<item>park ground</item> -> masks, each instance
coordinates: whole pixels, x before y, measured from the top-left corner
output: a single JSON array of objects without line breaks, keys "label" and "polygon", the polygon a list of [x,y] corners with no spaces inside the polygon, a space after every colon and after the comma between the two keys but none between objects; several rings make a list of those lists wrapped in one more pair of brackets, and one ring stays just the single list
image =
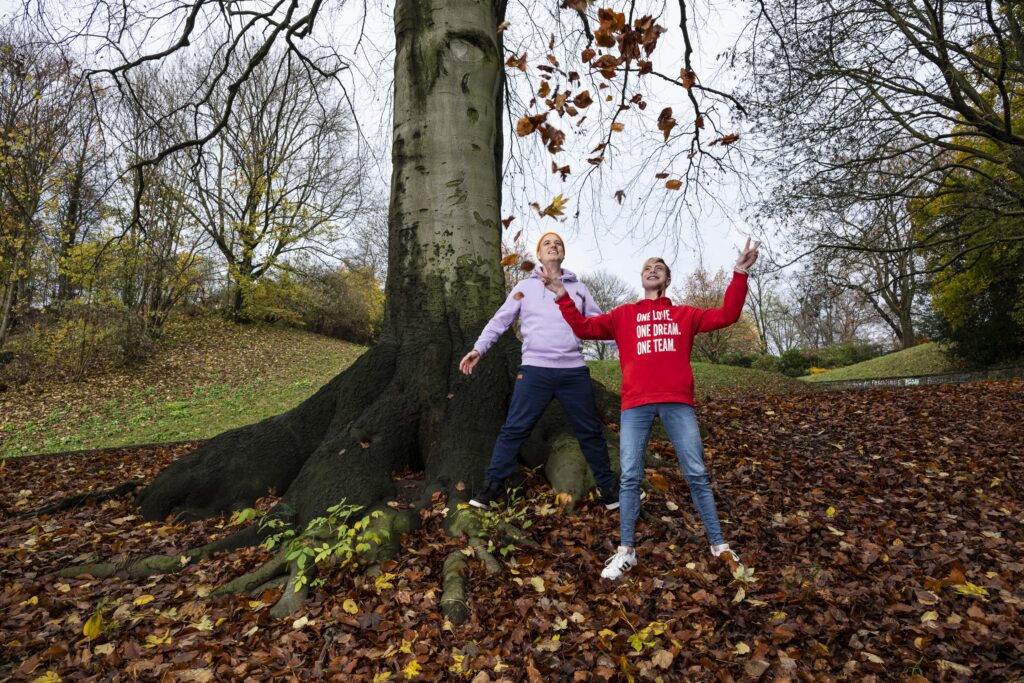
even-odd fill
[{"label": "park ground", "polygon": [[539,477],[533,477],[515,513],[539,548],[516,547],[505,556],[513,571],[492,577],[471,557],[466,578],[471,619],[457,628],[439,616],[441,564],[448,552],[465,544],[446,536],[437,522],[447,511],[443,498],[423,514],[424,526],[404,540],[405,553],[368,574],[336,571],[290,619],[274,621],[267,610],[276,595],[210,598],[213,588],[262,562],[269,554],[260,548],[226,553],[184,568],[180,574],[140,580],[54,577],[60,567],[124,553],[172,553],[232,531],[233,519],[217,518],[190,524],[144,523],[127,496],[51,515],[27,516],[23,513],[66,495],[151,476],[196,446],[190,443],[5,459],[0,487],[0,678],[31,681],[82,680],[502,680],[1024,680],[1024,430],[1020,429],[1024,382],[1013,381],[857,392],[794,391],[786,380],[760,385],[705,367],[708,387],[721,378],[721,391],[706,392],[699,404],[707,455],[727,537],[742,554],[745,568],[736,573],[709,555],[669,443],[654,442],[646,509],[652,515],[638,524],[641,565],[617,585],[598,578],[604,561],[614,550],[618,516],[589,501],[565,511]]}]

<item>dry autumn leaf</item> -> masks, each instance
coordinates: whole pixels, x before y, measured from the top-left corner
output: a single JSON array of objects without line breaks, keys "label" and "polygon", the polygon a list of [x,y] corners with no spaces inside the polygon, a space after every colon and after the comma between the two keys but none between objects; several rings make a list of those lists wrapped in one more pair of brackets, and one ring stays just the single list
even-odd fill
[{"label": "dry autumn leaf", "polygon": [[515,253],[507,255],[501,259],[500,263],[501,267],[509,267],[515,265],[519,259],[519,255]]},{"label": "dry autumn leaf", "polygon": [[674,190],[679,190],[682,186],[682,181],[678,179],[671,179],[665,182],[665,186],[667,189]]}]

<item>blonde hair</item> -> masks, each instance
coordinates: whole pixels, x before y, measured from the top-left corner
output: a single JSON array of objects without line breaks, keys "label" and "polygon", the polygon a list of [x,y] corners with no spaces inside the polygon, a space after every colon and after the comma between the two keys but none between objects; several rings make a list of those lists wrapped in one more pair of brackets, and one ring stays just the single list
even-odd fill
[{"label": "blonde hair", "polygon": [[[641,277],[649,266],[656,263],[661,263],[665,268],[667,276],[667,281],[671,281],[671,267],[660,257],[650,257],[645,260],[641,269]],[[664,296],[667,289],[667,282],[666,287],[661,289],[659,292],[659,296]]]}]

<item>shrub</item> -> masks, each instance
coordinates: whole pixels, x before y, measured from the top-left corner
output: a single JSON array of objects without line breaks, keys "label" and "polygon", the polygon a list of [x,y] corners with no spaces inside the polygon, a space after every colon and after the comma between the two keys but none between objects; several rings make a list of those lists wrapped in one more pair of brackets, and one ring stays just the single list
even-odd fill
[{"label": "shrub", "polygon": [[767,354],[756,357],[753,361],[750,367],[754,369],[770,372],[781,372],[780,358],[769,354]]},{"label": "shrub", "polygon": [[758,354],[735,351],[729,351],[722,355],[719,361],[722,364],[746,368],[750,368],[756,360],[760,357]]},{"label": "shrub", "polygon": [[817,359],[816,365],[828,369],[843,367],[866,361],[882,355],[883,351],[881,345],[873,343],[852,343],[823,348],[816,351]]},{"label": "shrub", "polygon": [[780,371],[784,374],[791,377],[797,377],[806,375],[808,368],[812,366],[812,360],[806,356],[802,350],[798,349],[792,349],[783,353],[780,359]]}]

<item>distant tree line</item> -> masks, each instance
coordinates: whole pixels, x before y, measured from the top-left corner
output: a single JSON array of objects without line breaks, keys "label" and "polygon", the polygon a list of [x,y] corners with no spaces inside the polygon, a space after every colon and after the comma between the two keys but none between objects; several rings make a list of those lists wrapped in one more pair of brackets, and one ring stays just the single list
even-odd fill
[{"label": "distant tree line", "polygon": [[282,322],[361,343],[373,341],[381,323],[387,250],[383,200],[369,192],[355,146],[355,130],[340,93],[328,77],[304,67],[287,51],[261,62],[240,87],[228,122],[210,144],[164,155],[157,164],[138,164],[200,133],[224,108],[214,97],[200,108],[179,105],[209,78],[210,64],[222,59],[213,42],[202,58],[135,70],[126,82],[132,97],[88,85],[80,59],[11,22],[0,26],[0,351],[44,333],[57,334],[78,357],[81,371],[97,353],[114,353],[122,363],[140,359],[161,335],[168,318],[179,313],[215,312],[242,321]]}]

